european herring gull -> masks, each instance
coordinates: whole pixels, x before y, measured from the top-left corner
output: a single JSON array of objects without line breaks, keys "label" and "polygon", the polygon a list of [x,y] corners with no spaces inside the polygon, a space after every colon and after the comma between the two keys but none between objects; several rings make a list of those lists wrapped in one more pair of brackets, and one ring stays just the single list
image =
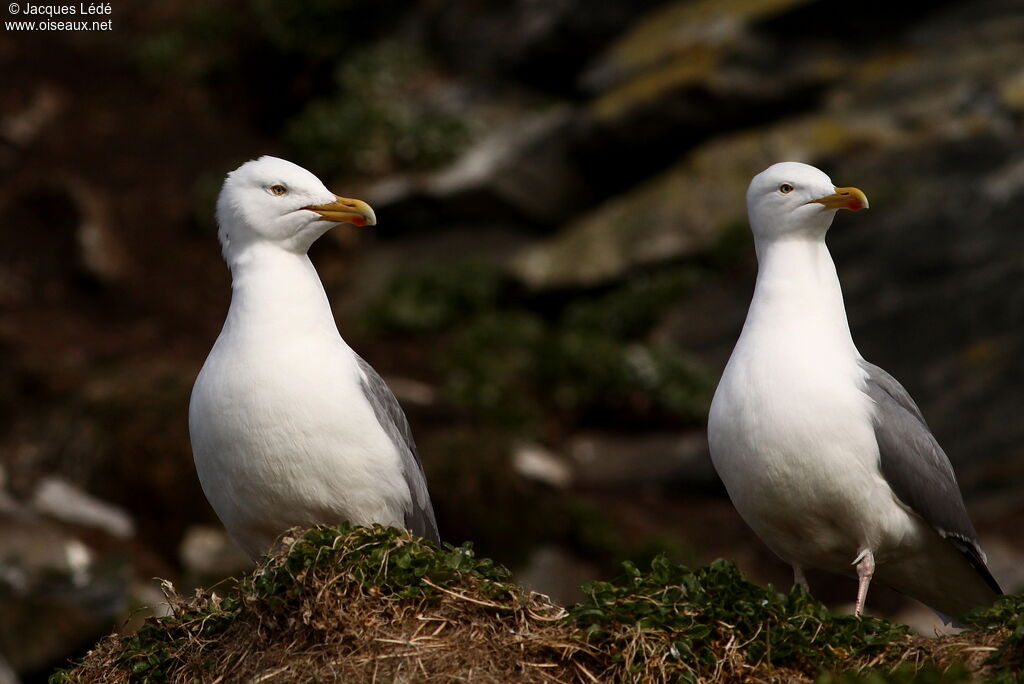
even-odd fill
[{"label": "european herring gull", "polygon": [[741,516],[776,554],[793,566],[795,582],[806,586],[803,568],[816,568],[859,577],[855,614],[861,615],[872,577],[930,606],[949,620],[993,601],[1002,592],[988,569],[950,463],[909,394],[890,374],[862,358],[851,337],[839,280],[824,239],[838,209],[867,209],[867,198],[857,188],[836,188],[824,172],[802,163],[784,162],[772,166],[752,179],[746,198],[758,261],[756,286],[744,327],[714,396],[709,419],[709,444],[714,464]]},{"label": "european herring gull", "polygon": [[312,243],[339,222],[374,226],[375,214],[365,202],[334,196],[314,174],[288,161],[267,156],[246,163],[227,176],[218,200],[217,215],[222,252],[232,274],[232,298],[224,325],[194,385],[189,410],[189,427],[195,464],[205,494],[231,536],[255,560],[289,527],[346,521],[362,525],[377,523],[410,529],[414,533],[437,542],[438,533],[424,475],[406,417],[386,383],[340,336],[325,291],[307,254]]}]

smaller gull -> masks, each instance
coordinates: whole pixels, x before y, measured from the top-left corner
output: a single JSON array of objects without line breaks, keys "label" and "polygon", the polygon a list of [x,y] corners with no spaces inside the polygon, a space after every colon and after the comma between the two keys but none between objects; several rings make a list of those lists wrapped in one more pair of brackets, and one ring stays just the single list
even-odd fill
[{"label": "smaller gull", "polygon": [[851,337],[839,281],[824,239],[838,209],[867,209],[867,198],[856,188],[835,188],[826,174],[804,163],[786,162],[773,165],[753,179],[745,197],[758,260],[756,285],[744,327],[716,391],[710,411],[708,433],[712,460],[741,516],[777,555],[793,566],[795,582],[806,586],[804,567],[856,575],[859,583],[854,614],[861,615],[872,577],[932,607],[949,621],[994,601],[1002,592],[988,569],[950,464],[908,392],[889,374],[861,357]]},{"label": "smaller gull", "polygon": [[224,326],[194,385],[189,410],[189,429],[196,469],[205,494],[231,536],[255,560],[289,527],[342,522],[402,527],[437,542],[438,533],[424,475],[406,417],[384,380],[342,340],[321,282],[306,252],[315,241],[338,222],[374,226],[375,214],[365,202],[335,196],[312,173],[286,160],[266,156],[246,163],[227,176],[218,200],[217,215],[222,252],[232,274],[232,298]]}]

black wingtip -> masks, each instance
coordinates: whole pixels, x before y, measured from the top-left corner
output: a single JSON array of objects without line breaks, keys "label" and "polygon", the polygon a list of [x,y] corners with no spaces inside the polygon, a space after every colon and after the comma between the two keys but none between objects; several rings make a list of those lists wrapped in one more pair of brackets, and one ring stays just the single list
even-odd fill
[{"label": "black wingtip", "polygon": [[950,537],[948,538],[971,566],[994,592],[998,595],[1004,595],[1004,592],[995,578],[994,578],[981,554],[980,549],[972,542],[958,538]]}]

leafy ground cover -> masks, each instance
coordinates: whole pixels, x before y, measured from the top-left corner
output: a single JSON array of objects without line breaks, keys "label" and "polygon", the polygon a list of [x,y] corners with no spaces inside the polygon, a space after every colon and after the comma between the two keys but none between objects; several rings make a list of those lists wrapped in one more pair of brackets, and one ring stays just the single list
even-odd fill
[{"label": "leafy ground cover", "polygon": [[584,602],[566,608],[514,584],[507,569],[475,554],[469,545],[440,547],[393,528],[354,528],[342,525],[293,532],[283,538],[280,549],[224,595],[201,590],[188,599],[164,585],[172,615],[150,621],[134,635],[109,635],[79,663],[52,676],[53,683],[240,681],[283,682],[319,681],[636,682],[814,681],[823,684],[992,681],[1014,682],[1024,656],[1024,596],[1011,596],[967,618],[971,628],[956,636],[931,639],[911,636],[903,626],[878,619],[835,615],[800,588],[787,595],[747,581],[733,564],[720,560],[694,570],[657,556],[645,571],[628,562],[618,581],[588,583]]}]

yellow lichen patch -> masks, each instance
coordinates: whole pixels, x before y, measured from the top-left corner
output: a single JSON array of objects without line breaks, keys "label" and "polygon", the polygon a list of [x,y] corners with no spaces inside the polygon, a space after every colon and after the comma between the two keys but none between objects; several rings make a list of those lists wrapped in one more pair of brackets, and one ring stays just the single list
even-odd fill
[{"label": "yellow lichen patch", "polygon": [[1015,111],[1024,111],[1024,68],[1012,74],[1007,78],[999,83],[998,88],[999,94],[1001,99],[1006,106]]},{"label": "yellow lichen patch", "polygon": [[610,120],[618,118],[621,114],[643,104],[658,101],[668,92],[697,84],[706,81],[718,64],[720,52],[717,48],[703,45],[690,48],[667,63],[644,72],[597,98],[591,107],[591,111],[597,120]]},{"label": "yellow lichen patch", "polygon": [[910,68],[920,61],[920,55],[907,49],[900,49],[880,53],[862,62],[856,70],[855,79],[860,85],[871,85],[880,82],[895,71]]},{"label": "yellow lichen patch", "polygon": [[708,45],[722,44],[739,35],[744,27],[754,21],[768,17],[808,2],[808,0],[699,0],[695,2],[676,2],[653,9],[609,49],[604,61],[616,63],[629,70],[648,68],[672,56],[701,44]]},{"label": "yellow lichen patch", "polygon": [[551,239],[527,249],[512,263],[512,272],[531,286],[540,288],[570,285],[593,285],[613,279],[635,266],[702,254],[713,247],[722,228],[746,221],[743,197],[752,174],[775,162],[785,160],[813,162],[820,158],[856,149],[905,146],[920,139],[906,134],[886,116],[867,114],[855,117],[813,115],[746,130],[716,139],[694,149],[666,171],[627,192],[608,201],[576,220]]}]

